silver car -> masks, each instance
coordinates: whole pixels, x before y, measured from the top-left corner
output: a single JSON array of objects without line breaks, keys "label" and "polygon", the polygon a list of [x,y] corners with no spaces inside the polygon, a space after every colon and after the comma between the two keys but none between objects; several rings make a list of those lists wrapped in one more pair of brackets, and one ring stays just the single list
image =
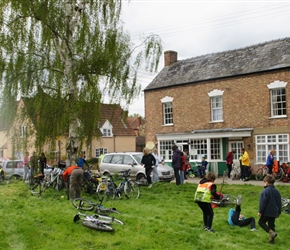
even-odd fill
[{"label": "silver car", "polygon": [[[6,179],[9,179],[8,180],[12,178],[19,179],[23,178],[24,173],[23,162],[22,160],[6,160],[2,162],[1,163],[2,166],[4,173],[5,171]],[[45,170],[44,168],[44,173],[45,175],[50,174],[51,170],[52,172],[52,167],[51,167],[48,165],[47,164]]]},{"label": "silver car", "polygon": [[[145,172],[145,168],[141,165],[141,161],[144,153],[136,152],[126,152],[124,153],[109,153],[105,154],[100,164],[100,172],[105,175],[111,174],[112,175],[118,173],[122,170],[126,170],[130,168],[131,170],[131,177],[134,177],[141,184],[147,183]],[[158,172],[159,181],[172,181],[174,178],[174,173],[172,167],[165,164],[159,164],[157,168]]]}]

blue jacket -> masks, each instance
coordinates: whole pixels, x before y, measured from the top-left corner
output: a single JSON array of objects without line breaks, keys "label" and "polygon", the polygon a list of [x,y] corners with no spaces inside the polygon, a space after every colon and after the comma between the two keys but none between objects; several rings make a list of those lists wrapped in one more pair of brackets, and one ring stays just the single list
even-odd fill
[{"label": "blue jacket", "polygon": [[270,186],[265,186],[263,191],[261,192],[260,196],[259,209],[259,213],[263,216],[272,217],[277,218],[281,213],[282,205],[281,200],[281,196],[279,192],[273,185],[268,185]]},{"label": "blue jacket", "polygon": [[274,156],[271,154],[269,154],[267,158],[266,164],[264,165],[268,166],[272,166],[274,163]]}]

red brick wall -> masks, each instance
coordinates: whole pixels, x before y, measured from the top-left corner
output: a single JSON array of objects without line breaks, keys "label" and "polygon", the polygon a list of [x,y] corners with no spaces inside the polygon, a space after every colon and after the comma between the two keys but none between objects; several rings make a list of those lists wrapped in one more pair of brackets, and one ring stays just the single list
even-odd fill
[{"label": "red brick wall", "polygon": [[[260,74],[255,74],[247,76],[197,83],[176,87],[145,92],[145,106],[146,128],[146,141],[154,141],[156,134],[184,132],[189,132],[193,130],[227,128],[265,128],[282,126],[289,127],[289,118],[270,119],[270,93],[267,85],[277,80],[288,82],[286,87],[287,103],[287,116],[290,117],[290,71],[277,71],[275,72]],[[223,98],[223,118],[224,122],[215,123],[211,123],[210,100],[208,93],[215,89],[224,91]],[[173,116],[174,126],[163,126],[162,106],[161,99],[168,95],[173,98]]]}]

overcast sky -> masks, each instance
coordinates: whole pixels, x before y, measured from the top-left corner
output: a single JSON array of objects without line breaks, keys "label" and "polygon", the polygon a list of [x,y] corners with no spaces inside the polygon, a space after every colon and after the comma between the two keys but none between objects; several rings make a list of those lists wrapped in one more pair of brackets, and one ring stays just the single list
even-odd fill
[{"label": "overcast sky", "polygon": [[[284,1],[254,1],[256,0],[248,1],[200,1],[190,0],[186,1],[180,0],[175,1],[165,0],[131,0],[130,3],[124,0],[123,7],[122,19],[124,23],[124,28],[129,32],[134,43],[140,44],[140,34],[158,34],[161,38],[163,42],[164,51],[171,50],[178,52],[178,60],[185,59],[207,54],[241,48],[252,45],[281,38],[290,37],[290,0]],[[139,98],[134,100],[133,104],[129,108],[129,114],[139,114],[144,116],[144,94],[143,90]],[[140,74],[140,82],[142,85],[142,90],[147,86],[158,73],[150,74],[141,69]],[[164,65],[164,59],[162,55],[158,71],[162,69]]]}]

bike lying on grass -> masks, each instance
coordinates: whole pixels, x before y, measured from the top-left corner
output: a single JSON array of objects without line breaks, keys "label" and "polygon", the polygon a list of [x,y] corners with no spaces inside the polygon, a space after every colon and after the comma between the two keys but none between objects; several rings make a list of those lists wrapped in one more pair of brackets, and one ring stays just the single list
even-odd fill
[{"label": "bike lying on grass", "polygon": [[286,197],[281,197],[282,207],[282,212],[284,212],[288,214],[290,214],[290,199],[284,198]]},{"label": "bike lying on grass", "polygon": [[100,203],[95,203],[87,199],[83,198],[75,198],[72,202],[73,206],[79,210],[86,211],[93,211],[95,207],[95,213],[97,213],[101,215],[108,215],[111,213],[115,213],[120,214],[120,212],[115,208],[105,208],[102,204],[103,199],[100,200]]},{"label": "bike lying on grass", "polygon": [[101,231],[111,232],[114,230],[110,225],[113,223],[117,223],[123,225],[124,225],[124,222],[114,217],[107,216],[109,215],[107,214],[114,213],[121,214],[114,208],[106,208],[102,206],[102,202],[101,200],[100,204],[94,203],[86,199],[82,198],[77,198],[72,201],[73,206],[77,208],[79,210],[91,211],[96,207],[95,214],[91,215],[83,214],[79,212],[79,213],[74,216],[74,222],[76,222],[80,220],[82,220],[82,225],[89,228]]}]

